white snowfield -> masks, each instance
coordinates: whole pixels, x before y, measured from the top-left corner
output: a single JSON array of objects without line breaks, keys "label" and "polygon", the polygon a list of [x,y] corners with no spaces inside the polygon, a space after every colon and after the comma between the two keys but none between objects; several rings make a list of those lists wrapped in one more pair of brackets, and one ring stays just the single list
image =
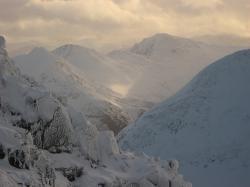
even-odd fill
[{"label": "white snowfield", "polygon": [[119,148],[112,132],[108,131],[99,132],[93,125],[86,121],[84,116],[68,104],[62,103],[34,81],[22,76],[8,56],[4,48],[4,41],[0,40],[0,187],[15,187],[20,186],[43,187],[47,186],[56,187],[71,187],[75,186],[84,187],[151,187],[155,186],[164,187],[192,187],[191,183],[185,181],[182,176],[178,174],[178,162],[174,160],[166,161],[155,158],[149,157],[144,154],[136,154],[128,152],[122,152]]},{"label": "white snowfield", "polygon": [[210,65],[198,74],[194,79],[175,95],[168,99],[140,117],[135,123],[122,130],[118,137],[121,148],[137,151],[141,151],[153,156],[159,157],[163,159],[174,158],[180,160],[181,170],[185,176],[191,179],[194,186],[211,187],[250,187],[250,107],[249,103],[250,97],[250,50],[243,50],[227,56]]}]

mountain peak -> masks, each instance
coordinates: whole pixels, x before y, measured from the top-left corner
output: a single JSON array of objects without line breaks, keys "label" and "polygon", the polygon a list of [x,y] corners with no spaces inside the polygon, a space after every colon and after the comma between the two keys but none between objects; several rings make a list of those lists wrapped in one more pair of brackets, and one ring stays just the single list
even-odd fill
[{"label": "mountain peak", "polygon": [[39,55],[44,54],[50,53],[49,52],[49,51],[43,47],[36,47],[34,48],[33,48],[29,54],[37,55],[41,54]]},{"label": "mountain peak", "polygon": [[74,49],[85,48],[85,47],[75,44],[65,44],[57,48],[70,49]]},{"label": "mountain peak", "polygon": [[167,57],[172,55],[173,54],[179,55],[191,51],[199,49],[202,43],[201,42],[197,42],[190,39],[171,35],[164,33],[159,33],[144,39],[140,42],[134,45],[130,50],[131,52],[145,56],[154,60],[158,59],[160,57]]},{"label": "mountain peak", "polygon": [[53,50],[53,53],[57,53],[55,54],[62,53],[70,53],[78,51],[91,51],[93,50],[86,47],[81,46],[76,44],[66,44],[64,45],[63,45]]},{"label": "mountain peak", "polygon": [[173,38],[171,39],[176,38],[182,38],[180,37],[166,33],[157,33],[148,38],[153,38],[164,39],[168,39]]}]

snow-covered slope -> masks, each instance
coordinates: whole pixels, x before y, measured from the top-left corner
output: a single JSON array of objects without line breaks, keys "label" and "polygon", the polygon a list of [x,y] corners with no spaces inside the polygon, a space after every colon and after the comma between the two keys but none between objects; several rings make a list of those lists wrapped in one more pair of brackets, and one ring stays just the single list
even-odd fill
[{"label": "snow-covered slope", "polygon": [[161,158],[176,158],[181,161],[182,171],[184,175],[191,178],[195,186],[210,187],[236,187],[234,186],[247,187],[250,185],[250,111],[249,98],[250,100],[250,50],[244,50],[225,57],[209,66],[199,73],[191,82],[175,95],[146,113],[133,124],[122,131],[119,135],[119,142],[122,148],[145,152],[147,154],[157,156]]},{"label": "snow-covered slope", "polygon": [[[35,48],[28,54],[18,56],[14,59],[17,65],[23,74],[27,75],[46,87],[50,91],[57,95],[61,99],[70,104],[78,111],[85,113],[87,118],[100,129],[111,129],[116,133],[128,123],[129,119],[128,115],[123,111],[119,105],[113,102],[112,97],[118,95],[105,86],[112,81],[106,74],[112,75],[112,71],[102,64],[104,61],[97,61],[97,55],[92,55],[94,52],[78,46],[69,45],[57,49],[52,53],[43,48]],[[56,54],[65,55],[64,58],[54,55]],[[96,80],[95,75],[97,75]]]},{"label": "snow-covered slope", "polygon": [[[210,45],[184,38],[173,36],[166,34],[157,34],[152,37],[146,38],[141,42],[135,45],[131,48],[127,50],[115,51],[108,55],[124,65],[124,61],[128,63],[131,68],[137,69],[136,77],[134,76],[135,81],[130,87],[126,97],[138,98],[142,100],[155,103],[160,102],[175,93],[190,80],[196,74],[203,68],[212,62],[236,50],[235,48],[229,47],[222,47],[214,45]],[[138,70],[136,61],[143,62],[144,58],[144,64],[143,69]]]},{"label": "snow-covered slope", "polygon": [[127,152],[121,152],[111,131],[98,132],[94,126],[87,122],[82,114],[77,112],[69,105],[63,106],[60,101],[52,96],[35,82],[23,77],[8,56],[4,48],[4,41],[0,36],[0,186],[7,187],[28,186],[35,187],[39,186],[50,187],[70,187],[74,186],[79,187],[121,187],[136,186],[151,187],[155,186],[164,187],[192,187],[190,183],[184,181],[182,176],[177,173],[178,163],[176,160],[167,161],[151,158],[143,154],[135,154]]},{"label": "snow-covered slope", "polygon": [[72,45],[68,44],[70,45],[65,45],[58,48],[53,51],[54,54],[65,59],[80,70],[81,73],[90,80],[94,81],[94,82],[102,85],[106,85],[106,87],[110,87],[111,85],[118,84],[127,83],[127,79],[128,79],[125,74],[121,74],[117,68],[111,64],[110,59],[103,55],[102,55],[94,50],[80,46],[74,45]]}]

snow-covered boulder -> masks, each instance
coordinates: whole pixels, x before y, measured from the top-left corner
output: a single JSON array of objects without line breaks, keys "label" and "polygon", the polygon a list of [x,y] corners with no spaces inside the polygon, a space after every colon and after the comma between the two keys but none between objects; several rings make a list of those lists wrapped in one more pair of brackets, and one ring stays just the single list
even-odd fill
[{"label": "snow-covered boulder", "polygon": [[97,143],[97,137],[99,132],[98,131],[96,127],[94,126],[88,121],[85,118],[82,114],[76,111],[71,107],[70,108],[69,106],[68,111],[74,130],[74,140],[78,145],[80,149],[80,152],[88,158],[96,161],[98,160]]},{"label": "snow-covered boulder", "polygon": [[112,156],[119,154],[120,152],[118,145],[114,136],[114,133],[111,131],[103,131],[98,134],[97,140],[97,144],[98,156],[99,160],[104,161]]}]

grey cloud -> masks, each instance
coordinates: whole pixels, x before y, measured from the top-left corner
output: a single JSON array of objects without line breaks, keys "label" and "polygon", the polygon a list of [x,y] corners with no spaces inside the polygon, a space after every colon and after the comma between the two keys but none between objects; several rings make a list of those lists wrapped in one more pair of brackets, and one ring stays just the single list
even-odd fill
[{"label": "grey cloud", "polygon": [[171,34],[186,36],[192,36],[208,34],[221,34],[225,33],[245,36],[249,36],[250,18],[250,0],[244,0],[153,0],[92,0],[90,1],[80,0],[11,0],[9,1],[0,1],[0,29],[3,34],[13,41],[17,40],[21,41],[28,40],[38,40],[45,43],[47,42],[56,43],[86,39],[96,42],[115,44],[130,42],[157,32],[167,32]]}]

